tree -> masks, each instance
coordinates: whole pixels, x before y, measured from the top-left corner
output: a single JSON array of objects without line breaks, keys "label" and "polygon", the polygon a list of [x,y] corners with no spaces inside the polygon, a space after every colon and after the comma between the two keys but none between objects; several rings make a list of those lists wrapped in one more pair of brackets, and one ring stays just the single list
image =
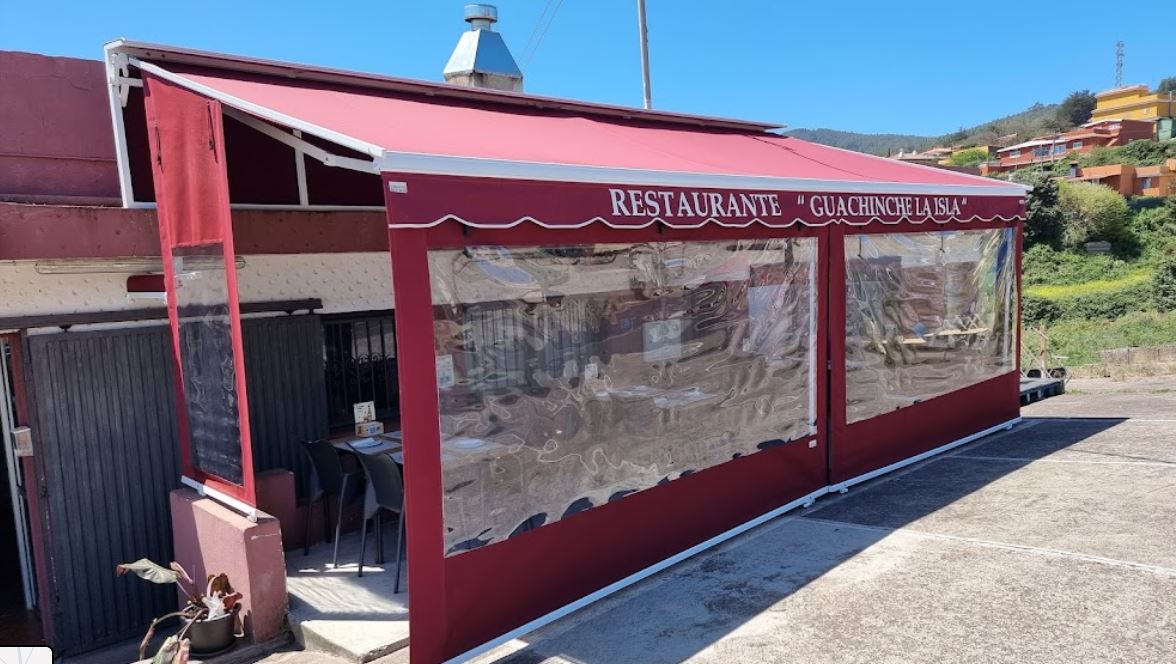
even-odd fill
[{"label": "tree", "polygon": [[1095,95],[1088,90],[1080,90],[1072,93],[1065,98],[1058,109],[1056,119],[1069,127],[1081,125],[1089,121],[1096,104]]},{"label": "tree", "polygon": [[1176,92],[1176,77],[1168,77],[1161,80],[1157,86],[1157,92],[1162,93]]},{"label": "tree", "polygon": [[1095,183],[1062,181],[1058,186],[1058,204],[1063,216],[1064,228],[1062,240],[1065,248],[1082,250],[1086,242],[1107,241],[1122,248],[1133,244],[1131,234],[1127,226],[1130,214],[1126,201],[1119,193],[1107,187]]},{"label": "tree", "polygon": [[1024,242],[1026,250],[1036,245],[1044,245],[1056,249],[1061,247],[1064,229],[1062,212],[1059,206],[1059,191],[1057,181],[1045,173],[1021,171],[1014,174],[1013,180],[1033,187],[1028,193],[1026,199],[1026,221],[1024,227]]}]

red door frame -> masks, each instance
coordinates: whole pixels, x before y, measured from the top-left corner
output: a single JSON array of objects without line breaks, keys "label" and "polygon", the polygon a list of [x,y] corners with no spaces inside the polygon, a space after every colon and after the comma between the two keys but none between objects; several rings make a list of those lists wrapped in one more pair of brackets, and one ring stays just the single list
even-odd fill
[{"label": "red door frame", "polygon": [[[614,229],[598,223],[575,229],[549,229],[527,223],[508,229],[475,229],[452,222],[428,228],[390,228],[389,237],[396,310],[397,352],[401,359],[400,376],[402,427],[406,441],[405,470],[410,588],[423,589],[409,595],[412,662],[435,662],[454,657],[719,534],[823,488],[827,479],[827,328],[827,272],[829,227],[770,228],[760,225],[738,228],[709,225],[694,229],[653,226],[637,229]],[[487,245],[505,246],[791,238],[817,238],[814,354],[816,435],[740,458],[594,508],[494,544],[446,558],[443,544],[442,475],[432,305],[427,256],[429,249]],[[651,515],[690,514],[691,518],[650,525]],[[390,217],[398,201],[391,193],[385,195]],[[410,441],[437,441],[426,446]]]},{"label": "red door frame", "polygon": [[[21,458],[21,469],[24,480],[28,534],[33,558],[32,562],[36,585],[36,603],[43,634],[48,641],[53,632],[53,611],[50,602],[48,561],[45,544],[47,533],[42,516],[40,487],[44,484],[38,475],[35,455]],[[30,375],[25,364],[25,344],[27,333],[21,332],[0,334],[0,341],[7,341],[11,354],[12,387],[14,398],[14,426],[32,426],[31,399],[32,388],[25,380]],[[34,427],[34,438],[38,435]]]}]

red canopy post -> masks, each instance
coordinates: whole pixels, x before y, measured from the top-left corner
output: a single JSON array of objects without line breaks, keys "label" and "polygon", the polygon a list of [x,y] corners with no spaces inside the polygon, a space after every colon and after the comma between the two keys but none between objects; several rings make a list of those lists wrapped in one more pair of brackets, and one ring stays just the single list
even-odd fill
[{"label": "red canopy post", "polygon": [[[392,230],[388,233],[392,265],[397,355],[399,359],[401,429],[403,433],[407,552],[412,643],[410,654],[413,662],[439,662],[447,658],[445,651],[447,627],[444,599],[445,595],[440,440],[433,321],[425,230]],[[389,197],[389,211],[396,202]]]}]

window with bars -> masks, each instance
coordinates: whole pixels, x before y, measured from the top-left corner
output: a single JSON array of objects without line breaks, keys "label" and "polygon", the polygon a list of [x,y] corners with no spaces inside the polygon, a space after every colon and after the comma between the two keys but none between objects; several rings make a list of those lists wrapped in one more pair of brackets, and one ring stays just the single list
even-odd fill
[{"label": "window with bars", "polygon": [[394,329],[394,316],[391,310],[323,317],[324,358],[329,424],[332,431],[351,429],[354,423],[353,403],[374,401],[377,419],[383,420],[399,418],[399,391]]}]

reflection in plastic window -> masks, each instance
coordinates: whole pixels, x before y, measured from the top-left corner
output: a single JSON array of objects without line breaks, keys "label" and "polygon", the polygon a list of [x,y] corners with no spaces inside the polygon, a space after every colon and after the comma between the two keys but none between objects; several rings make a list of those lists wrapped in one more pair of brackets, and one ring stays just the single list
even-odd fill
[{"label": "reflection in plastic window", "polygon": [[847,421],[852,423],[908,406],[1012,371],[1015,342],[1015,265],[1013,228],[966,231],[852,235],[845,238],[847,280],[846,321],[846,397]]},{"label": "reflection in plastic window", "polygon": [[777,240],[505,248],[485,247],[430,251],[440,405],[447,556],[479,547],[732,459],[815,434],[814,378],[816,245],[813,239]]},{"label": "reflection in plastic window", "polygon": [[222,244],[173,248],[176,291],[184,396],[193,466],[197,469],[239,485],[243,479],[237,393],[226,275]]}]

